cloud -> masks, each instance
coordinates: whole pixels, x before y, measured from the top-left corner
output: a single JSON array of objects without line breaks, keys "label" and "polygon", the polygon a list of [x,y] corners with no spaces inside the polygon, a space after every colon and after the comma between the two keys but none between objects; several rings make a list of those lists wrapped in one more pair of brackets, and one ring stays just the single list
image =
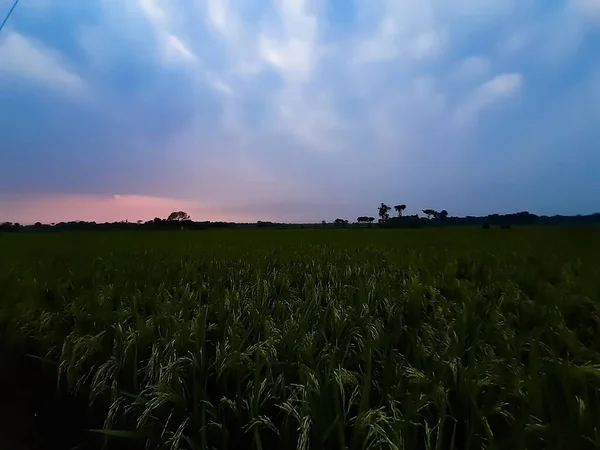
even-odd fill
[{"label": "cloud", "polygon": [[188,47],[182,40],[182,38],[172,31],[169,17],[159,3],[159,0],[138,0],[139,8],[154,28],[158,39],[160,43],[162,56],[166,62],[176,62],[180,61],[195,62],[197,58],[195,54]]},{"label": "cloud", "polygon": [[[393,12],[381,19],[374,34],[358,44],[356,56],[356,61],[361,62],[393,61],[398,58],[422,59],[435,56],[442,44],[442,39],[428,19],[416,25],[409,25],[407,18],[412,17],[410,13],[404,14],[395,8],[390,8]],[[428,14],[418,12],[419,16],[428,16]],[[403,5],[409,5],[406,1]]]},{"label": "cloud", "polygon": [[236,36],[236,32],[238,27],[234,11],[231,10],[229,0],[206,0],[205,4],[209,19],[212,25],[222,34],[229,37]]},{"label": "cloud", "polygon": [[500,102],[504,101],[514,96],[523,87],[523,76],[519,73],[506,73],[494,77],[479,86],[465,101],[459,108],[457,112],[457,118],[460,123],[469,122],[475,119],[485,110]]},{"label": "cloud", "polygon": [[466,83],[475,82],[489,75],[491,71],[491,63],[488,58],[481,56],[469,56],[457,62],[451,72],[452,81],[460,85]]},{"label": "cloud", "polygon": [[311,77],[317,56],[317,19],[313,12],[309,11],[308,1],[303,0],[281,0],[278,4],[277,13],[281,25],[277,33],[263,31],[260,36],[260,54],[263,60],[273,65],[288,82],[293,82],[299,80],[306,80]]},{"label": "cloud", "polygon": [[[142,192],[152,197],[197,198],[220,208],[253,208],[275,216],[278,211],[302,211],[307,215],[364,215],[362,209],[400,195],[404,204],[444,202],[448,210],[492,204],[491,200],[463,200],[482,191],[481,182],[499,176],[498,165],[517,174],[511,185],[529,193],[528,178],[542,157],[539,148],[558,156],[576,138],[563,130],[571,122],[565,115],[591,93],[593,82],[582,83],[592,69],[599,31],[595,0],[560,2],[501,0],[425,0],[420,2],[381,0],[362,2],[290,0],[263,2],[225,0],[101,0],[83,8],[57,2],[36,11],[23,9],[12,24],[18,36],[30,44],[22,52],[6,32],[0,39],[0,50],[19,64],[0,64],[4,76],[38,81],[49,76],[52,89],[72,90],[79,84],[96,98],[87,115],[61,101],[51,105],[25,91],[11,100],[35,111],[29,125],[55,136],[56,155],[49,156],[47,140],[14,127],[9,138],[33,160],[52,162],[57,176],[32,176],[44,172],[41,166],[20,178],[12,176],[29,164],[15,156],[0,162],[1,189],[34,189],[55,192],[58,181],[71,192]],[[585,108],[578,113],[577,135],[593,141],[596,130],[586,118],[594,112]],[[52,61],[24,70],[35,58],[20,57],[32,48]],[[70,127],[52,122],[58,116],[71,118]],[[551,131],[532,135],[529,124],[540,123],[537,128]],[[13,109],[0,102],[0,114],[8,115]],[[3,98],[13,95],[6,85],[0,87]],[[531,169],[519,171],[524,160]]]},{"label": "cloud", "polygon": [[77,96],[84,93],[86,87],[84,81],[68,67],[68,63],[60,53],[16,32],[9,32],[0,39],[0,77],[4,77],[13,82],[23,79],[43,85],[48,88]]}]

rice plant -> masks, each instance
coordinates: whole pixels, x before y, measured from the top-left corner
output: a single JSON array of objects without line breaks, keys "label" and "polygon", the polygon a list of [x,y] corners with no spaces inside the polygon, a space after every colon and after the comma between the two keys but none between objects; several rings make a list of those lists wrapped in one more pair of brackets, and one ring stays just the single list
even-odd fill
[{"label": "rice plant", "polygon": [[83,396],[104,420],[98,430],[110,445],[127,440],[129,447],[207,449],[476,449],[597,448],[600,444],[600,236],[598,230],[528,229],[504,231],[469,229],[411,230],[267,230],[178,232],[34,233],[0,237],[0,247],[5,249],[0,266],[0,337],[7,358],[17,350],[47,361],[73,396]]}]

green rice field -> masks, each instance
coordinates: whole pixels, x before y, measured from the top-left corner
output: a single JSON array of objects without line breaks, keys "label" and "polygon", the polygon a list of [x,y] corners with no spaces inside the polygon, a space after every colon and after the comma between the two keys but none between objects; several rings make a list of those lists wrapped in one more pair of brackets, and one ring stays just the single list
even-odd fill
[{"label": "green rice field", "polygon": [[[109,448],[230,449],[591,449],[600,447],[600,228],[515,228],[511,229],[447,228],[405,230],[355,229],[56,232],[0,233],[0,343],[5,391],[25,391],[29,402],[23,420],[47,400],[35,391],[45,382],[62,405],[42,418],[60,428],[74,410],[79,421],[76,440]],[[7,404],[0,426],[14,432],[16,425],[7,426],[14,404]]]}]

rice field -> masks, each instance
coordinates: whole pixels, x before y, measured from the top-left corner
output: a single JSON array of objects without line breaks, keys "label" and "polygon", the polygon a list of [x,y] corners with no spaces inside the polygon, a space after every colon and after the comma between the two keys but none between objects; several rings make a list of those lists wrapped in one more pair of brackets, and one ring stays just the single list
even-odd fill
[{"label": "rice field", "polygon": [[0,347],[5,369],[15,360],[29,359],[62,394],[86,404],[86,433],[110,448],[229,449],[583,449],[600,448],[600,229],[521,228],[510,229],[444,228],[412,230],[355,229],[67,232],[0,234]]}]

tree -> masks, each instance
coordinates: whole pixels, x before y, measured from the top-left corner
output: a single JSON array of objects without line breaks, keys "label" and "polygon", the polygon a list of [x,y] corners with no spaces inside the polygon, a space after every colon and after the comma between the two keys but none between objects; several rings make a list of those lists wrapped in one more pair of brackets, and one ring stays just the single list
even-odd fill
[{"label": "tree", "polygon": [[378,208],[378,212],[379,218],[380,216],[379,222],[382,223],[388,220],[389,218],[389,212],[392,208],[382,202],[381,204]]},{"label": "tree", "polygon": [[444,220],[445,219],[448,217],[448,213],[447,210],[443,210],[438,213],[437,218]]},{"label": "tree", "polygon": [[168,216],[167,221],[171,222],[178,221],[178,222],[190,220],[190,216],[186,213],[182,211],[176,211],[178,212],[173,212]]},{"label": "tree", "polygon": [[437,218],[439,213],[436,211],[432,209],[425,209],[421,211],[427,216],[429,220],[431,217]]},{"label": "tree", "polygon": [[398,217],[402,217],[403,213],[403,212],[406,208],[406,205],[404,204],[394,205],[394,209],[398,215]]},{"label": "tree", "polygon": [[375,219],[374,217],[365,216],[361,216],[357,218],[357,222],[360,223],[368,223],[370,228],[371,224]]}]

